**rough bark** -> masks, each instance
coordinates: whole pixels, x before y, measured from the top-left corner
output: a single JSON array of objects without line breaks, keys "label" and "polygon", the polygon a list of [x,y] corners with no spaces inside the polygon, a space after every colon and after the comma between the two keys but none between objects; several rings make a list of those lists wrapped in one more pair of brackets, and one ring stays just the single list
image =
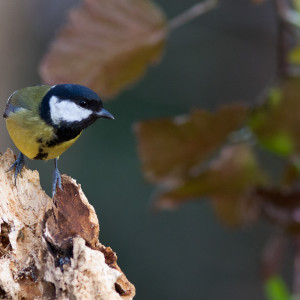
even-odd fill
[{"label": "rough bark", "polygon": [[135,294],[135,288],[127,279],[117,264],[117,256],[110,248],[102,245],[98,240],[99,230],[99,223],[93,207],[89,204],[79,185],[70,177],[63,175],[62,180],[63,191],[58,190],[53,204],[52,199],[45,194],[40,185],[38,172],[23,168],[22,177],[18,177],[17,186],[14,185],[13,172],[6,172],[15,159],[12,150],[7,150],[5,154],[0,155],[0,224],[1,228],[0,237],[0,299],[110,299],[114,300],[121,299],[128,300],[133,298]]}]

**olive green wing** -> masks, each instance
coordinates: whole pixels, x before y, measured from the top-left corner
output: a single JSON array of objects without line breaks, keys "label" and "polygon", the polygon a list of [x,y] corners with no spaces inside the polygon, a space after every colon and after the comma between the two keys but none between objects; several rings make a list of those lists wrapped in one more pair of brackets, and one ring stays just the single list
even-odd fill
[{"label": "olive green wing", "polygon": [[4,118],[8,118],[10,114],[15,113],[19,110],[21,109],[25,109],[31,111],[36,111],[36,113],[39,109],[39,106],[44,95],[50,90],[51,86],[44,85],[40,85],[38,86],[28,87],[15,91],[9,98],[6,105],[3,116]]}]

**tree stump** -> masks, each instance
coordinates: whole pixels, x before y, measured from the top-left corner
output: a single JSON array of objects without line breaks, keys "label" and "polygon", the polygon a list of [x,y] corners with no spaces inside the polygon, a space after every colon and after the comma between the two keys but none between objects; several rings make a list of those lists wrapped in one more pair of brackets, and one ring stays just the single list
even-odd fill
[{"label": "tree stump", "polygon": [[99,230],[99,223],[94,209],[88,202],[80,187],[75,180],[65,175],[62,176],[62,191],[58,188],[54,201],[44,193],[40,185],[38,172],[23,168],[22,176],[18,177],[16,187],[14,183],[13,172],[6,172],[16,158],[9,148],[4,155],[0,155],[0,224],[1,228],[0,237],[0,299],[90,299],[113,300],[122,299],[126,300],[133,299],[135,292],[135,288],[127,279],[117,264],[117,256],[110,248],[102,245],[98,240]]}]

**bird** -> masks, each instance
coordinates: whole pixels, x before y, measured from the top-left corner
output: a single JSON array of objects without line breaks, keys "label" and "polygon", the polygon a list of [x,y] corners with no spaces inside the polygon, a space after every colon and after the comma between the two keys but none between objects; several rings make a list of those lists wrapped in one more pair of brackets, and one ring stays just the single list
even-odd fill
[{"label": "bird", "polygon": [[55,197],[57,186],[62,190],[61,181],[61,176],[58,167],[58,162],[59,156],[69,148],[80,136],[83,130],[100,118],[114,119],[113,115],[103,108],[103,103],[99,96],[91,89],[82,85],[76,84],[58,84],[53,86],[45,85],[39,85],[27,87],[17,90],[9,97],[3,114],[8,132],[12,140],[20,152],[17,158],[8,171],[14,170],[14,174],[15,186],[18,177],[21,173],[25,163],[25,156],[33,160],[54,160],[54,169],[52,179],[52,197]]}]

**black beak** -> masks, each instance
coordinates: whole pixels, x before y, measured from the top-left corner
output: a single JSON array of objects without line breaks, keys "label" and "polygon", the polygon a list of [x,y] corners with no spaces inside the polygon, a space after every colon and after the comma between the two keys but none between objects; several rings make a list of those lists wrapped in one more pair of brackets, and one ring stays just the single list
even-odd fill
[{"label": "black beak", "polygon": [[97,114],[98,117],[104,118],[111,119],[113,120],[114,118],[112,114],[106,110],[102,108]]}]

